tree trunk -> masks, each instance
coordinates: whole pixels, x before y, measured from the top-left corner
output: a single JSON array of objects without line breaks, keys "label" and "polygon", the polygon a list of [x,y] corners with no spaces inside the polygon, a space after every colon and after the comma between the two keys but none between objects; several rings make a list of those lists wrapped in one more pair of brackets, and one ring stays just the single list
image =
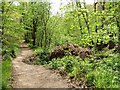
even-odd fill
[{"label": "tree trunk", "polygon": [[[94,1],[94,12],[96,12],[96,6],[97,2]],[[95,29],[96,34],[97,32],[98,28],[96,24]],[[96,19],[95,17],[95,23],[97,18],[95,15]]]},{"label": "tree trunk", "polygon": [[33,45],[34,47],[36,44],[36,33],[37,29],[35,19],[33,19],[33,32],[32,33]]},{"label": "tree trunk", "polygon": [[[104,23],[105,19],[104,16],[101,21],[102,22],[101,29],[104,30],[104,25],[105,21]],[[106,10],[105,9],[105,2],[103,2],[102,7],[102,11]]]},{"label": "tree trunk", "polygon": [[120,19],[116,18],[117,25],[118,29],[118,48],[117,49],[120,54],[120,22],[118,20]]},{"label": "tree trunk", "polygon": [[2,32],[2,36],[4,33],[4,2],[2,2],[2,27],[1,25]]},{"label": "tree trunk", "polygon": [[[80,38],[82,35],[82,28],[81,24],[80,15],[78,13],[77,18],[78,16],[78,20],[80,31]],[[77,1],[76,3],[77,7],[81,8],[81,6]]]}]

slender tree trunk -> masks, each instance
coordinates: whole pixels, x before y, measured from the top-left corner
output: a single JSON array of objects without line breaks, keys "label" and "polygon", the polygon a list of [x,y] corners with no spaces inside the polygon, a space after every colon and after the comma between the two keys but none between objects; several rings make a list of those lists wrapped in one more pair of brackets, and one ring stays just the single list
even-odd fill
[{"label": "slender tree trunk", "polygon": [[[101,21],[102,22],[101,29],[104,30],[104,25],[105,21],[104,23],[105,19],[104,16]],[[102,11],[106,10],[105,9],[105,2],[103,2],[102,5]]]},{"label": "slender tree trunk", "polygon": [[2,2],[2,27],[1,25],[2,32],[2,36],[4,33],[4,2]]},{"label": "slender tree trunk", "polygon": [[[88,31],[89,36],[90,34],[90,30],[88,16],[89,18],[88,13],[89,12],[86,12],[84,17]],[[84,4],[84,8],[87,9],[85,0],[83,0]],[[85,17],[86,15],[86,19]],[[83,13],[83,15],[84,15],[84,14]]]},{"label": "slender tree trunk", "polygon": [[36,33],[37,29],[35,19],[33,19],[33,32],[32,33],[33,45],[34,47],[36,44]]},{"label": "slender tree trunk", "polygon": [[40,42],[40,47],[43,47],[43,40],[44,36],[44,32],[43,30],[41,35]]},{"label": "slender tree trunk", "polygon": [[119,54],[120,52],[120,25],[119,18],[116,18],[117,25],[118,29],[118,49],[117,47]]},{"label": "slender tree trunk", "polygon": [[[96,6],[97,2],[95,2],[95,0],[94,1],[94,12],[96,12]],[[98,28],[96,24],[95,27],[95,32],[97,33]],[[96,23],[97,16],[95,16],[95,21]]]},{"label": "slender tree trunk", "polygon": [[[88,32],[90,36],[90,31],[88,18],[88,13],[86,11],[85,15],[83,12],[81,12],[86,24],[88,31]],[[76,2],[77,7],[81,8],[81,3],[80,2]],[[84,6],[86,10],[86,6],[84,1]],[[81,28],[81,27],[80,26],[80,28]]]},{"label": "slender tree trunk", "polygon": [[45,23],[44,30],[45,37],[44,48],[48,47],[47,46],[47,30],[46,25]]},{"label": "slender tree trunk", "polygon": [[[80,17],[80,15],[76,16],[78,17],[78,21],[80,30],[80,37],[82,34],[82,27]],[[76,3],[77,7],[81,8],[81,6],[77,1]]]}]

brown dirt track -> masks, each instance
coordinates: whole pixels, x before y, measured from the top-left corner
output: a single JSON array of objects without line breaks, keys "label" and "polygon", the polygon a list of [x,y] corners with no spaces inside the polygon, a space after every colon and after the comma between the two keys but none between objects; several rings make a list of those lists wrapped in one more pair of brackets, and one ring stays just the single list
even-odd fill
[{"label": "brown dirt track", "polygon": [[44,68],[43,66],[39,65],[30,65],[23,62],[23,60],[27,59],[28,57],[32,56],[33,51],[26,46],[27,45],[22,45],[21,47],[22,51],[20,55],[16,56],[18,57],[14,59],[12,63],[12,87],[15,88],[68,88],[69,84],[68,86],[67,80],[63,79],[59,74],[55,73],[54,73],[50,70]]}]

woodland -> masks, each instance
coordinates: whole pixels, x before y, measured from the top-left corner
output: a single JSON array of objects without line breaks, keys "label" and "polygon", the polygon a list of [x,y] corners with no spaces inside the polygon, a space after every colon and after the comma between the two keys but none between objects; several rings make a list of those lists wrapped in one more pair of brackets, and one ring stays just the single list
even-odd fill
[{"label": "woodland", "polygon": [[94,4],[88,4],[72,0],[66,5],[60,8],[61,13],[58,12],[56,15],[52,15],[51,8],[51,2],[40,2],[39,0],[35,2],[19,2],[19,5],[14,5],[14,1],[6,2],[5,1],[0,3],[0,20],[3,22],[0,22],[0,30],[1,36],[2,48],[0,49],[2,57],[2,88],[10,88],[11,73],[12,61],[21,51],[20,44],[24,42],[29,47],[33,50],[33,54],[26,63],[38,65],[42,65],[46,67],[51,70],[58,70],[62,77],[66,77],[70,79],[70,81],[80,87],[97,88],[120,88],[120,2],[94,2]]}]

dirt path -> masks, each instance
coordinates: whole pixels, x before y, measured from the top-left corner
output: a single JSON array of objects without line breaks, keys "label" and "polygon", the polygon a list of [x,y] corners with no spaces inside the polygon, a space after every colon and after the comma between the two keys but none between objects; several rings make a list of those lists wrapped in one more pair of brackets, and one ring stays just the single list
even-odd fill
[{"label": "dirt path", "polygon": [[54,73],[51,71],[46,69],[42,66],[34,65],[29,65],[23,62],[23,60],[27,58],[32,55],[32,50],[27,47],[28,46],[23,45],[21,46],[22,50],[21,54],[17,56],[18,57],[14,59],[12,63],[13,73],[12,72],[13,77],[12,86],[14,88],[68,88],[68,86],[67,81],[62,79],[62,77],[58,74]]}]

